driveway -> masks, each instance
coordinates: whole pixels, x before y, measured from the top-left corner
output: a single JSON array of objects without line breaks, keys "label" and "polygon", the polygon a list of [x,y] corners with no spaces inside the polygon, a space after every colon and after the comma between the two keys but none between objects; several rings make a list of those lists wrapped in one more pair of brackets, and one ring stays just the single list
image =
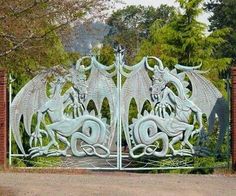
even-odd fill
[{"label": "driveway", "polygon": [[179,195],[184,196],[204,195],[209,196],[225,195],[230,196],[236,196],[236,176],[212,175],[188,175],[166,174],[140,174],[120,172],[90,172],[87,174],[51,174],[43,173],[45,174],[35,173],[14,173],[0,172],[0,195],[51,195],[55,196],[66,195],[100,195],[104,196],[109,195],[125,195],[129,196],[133,195],[137,196],[142,195],[148,196],[149,195],[156,195],[160,196],[162,195],[175,196]]}]

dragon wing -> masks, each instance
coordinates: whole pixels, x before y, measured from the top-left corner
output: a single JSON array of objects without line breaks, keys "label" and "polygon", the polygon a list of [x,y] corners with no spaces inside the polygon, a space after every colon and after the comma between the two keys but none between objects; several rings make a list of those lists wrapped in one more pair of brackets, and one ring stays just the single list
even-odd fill
[{"label": "dragon wing", "polygon": [[86,97],[85,104],[86,109],[88,105],[91,100],[93,101],[99,114],[102,108],[102,103],[105,98],[107,98],[109,104],[111,117],[111,123],[110,121],[111,128],[111,132],[109,137],[108,146],[110,147],[111,144],[114,136],[116,124],[117,115],[116,106],[115,108],[117,93],[116,86],[112,78],[114,75],[114,73],[109,74],[106,70],[110,68],[108,67],[103,65],[98,62],[95,57],[92,57],[91,62],[91,71],[89,77],[87,81],[88,88],[87,89],[88,93]]},{"label": "dragon wing", "polygon": [[150,94],[150,88],[152,84],[152,82],[149,76],[145,66],[146,58],[144,58],[141,62],[134,66],[135,68],[127,77],[127,78],[122,88],[121,95],[121,102],[122,108],[121,106],[121,111],[123,126],[126,138],[127,138],[128,145],[129,147],[131,146],[130,142],[130,138],[128,129],[128,119],[130,103],[133,97],[135,101],[135,103],[136,101],[138,113],[141,113],[141,111],[146,100],[148,100],[151,104],[152,102]]},{"label": "dragon wing", "polygon": [[192,87],[192,94],[190,98],[190,100],[196,104],[207,117],[209,126],[209,131],[212,131],[214,127],[214,123],[217,114],[219,121],[220,131],[220,135],[218,139],[218,144],[222,142],[223,140],[224,134],[227,129],[229,121],[229,110],[227,101],[224,98],[220,92],[211,82],[201,75],[202,72],[198,70],[193,69],[189,69],[189,67],[179,65],[174,66],[179,70],[183,70],[186,74],[190,80]]},{"label": "dragon wing", "polygon": [[28,135],[31,135],[31,125],[33,114],[35,114],[40,108],[44,104],[48,101],[49,97],[48,99],[46,92],[47,78],[52,75],[53,72],[56,72],[58,75],[58,67],[54,67],[41,73],[36,76],[25,85],[18,93],[11,104],[10,111],[11,128],[12,128],[13,135],[18,146],[21,152],[25,155],[25,152],[22,143],[20,132],[20,123],[22,116],[25,129]]}]

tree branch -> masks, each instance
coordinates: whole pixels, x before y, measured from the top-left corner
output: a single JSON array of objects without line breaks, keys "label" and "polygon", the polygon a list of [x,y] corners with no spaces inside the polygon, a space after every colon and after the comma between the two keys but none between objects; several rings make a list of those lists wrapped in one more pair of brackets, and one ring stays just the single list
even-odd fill
[{"label": "tree branch", "polygon": [[14,51],[20,47],[24,45],[24,43],[31,39],[33,35],[33,33],[31,33],[31,35],[27,38],[23,40],[14,46],[10,49],[4,52],[0,53],[0,57],[1,57],[5,56]]},{"label": "tree branch", "polygon": [[30,10],[36,6],[40,3],[46,3],[50,0],[35,0],[32,4],[25,8],[17,11],[18,10],[14,9],[13,8],[9,6],[9,7],[12,12],[7,15],[1,16],[0,15],[0,20],[2,20],[6,18],[6,17],[11,15],[16,16],[21,14]]}]

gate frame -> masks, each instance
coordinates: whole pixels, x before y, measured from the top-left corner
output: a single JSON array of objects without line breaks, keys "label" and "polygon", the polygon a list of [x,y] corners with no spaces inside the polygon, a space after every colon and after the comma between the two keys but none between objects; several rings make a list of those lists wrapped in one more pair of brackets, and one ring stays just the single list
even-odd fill
[{"label": "gate frame", "polygon": [[[7,74],[7,70],[5,69],[0,69],[0,122],[0,168],[7,169],[5,168],[9,167],[7,158],[10,153],[10,148],[9,150],[7,146],[8,128],[9,115],[8,108],[8,89]],[[232,168],[235,172],[236,170],[236,67],[232,67],[231,70],[231,80],[232,84],[231,95],[231,122],[230,126],[231,130],[231,148],[232,164]],[[119,159],[118,169],[123,170],[124,170],[121,166],[120,162],[122,161],[120,156]],[[121,128],[121,122],[119,128],[120,130]],[[121,133],[119,129],[119,137]],[[121,83],[121,81],[117,83]]]}]

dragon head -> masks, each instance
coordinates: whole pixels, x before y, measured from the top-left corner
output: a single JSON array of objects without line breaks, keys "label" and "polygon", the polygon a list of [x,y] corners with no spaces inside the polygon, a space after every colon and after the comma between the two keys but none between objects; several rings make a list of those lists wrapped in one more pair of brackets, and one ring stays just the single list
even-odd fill
[{"label": "dragon head", "polygon": [[76,64],[77,65],[72,66],[72,69],[70,71],[70,80],[73,84],[74,91],[75,90],[78,94],[79,101],[82,102],[80,103],[84,102],[88,93],[87,90],[88,84],[87,86],[86,76],[85,72],[86,70],[85,66],[81,64],[81,62],[84,58],[83,59],[79,59]]},{"label": "dragon head", "polygon": [[154,74],[152,82],[152,86],[150,87],[151,95],[152,98],[154,102],[155,101],[159,102],[162,96],[163,92],[163,91],[166,87],[167,86],[167,82],[164,79],[163,75],[163,71],[158,68],[160,67],[155,66],[154,69]]}]

